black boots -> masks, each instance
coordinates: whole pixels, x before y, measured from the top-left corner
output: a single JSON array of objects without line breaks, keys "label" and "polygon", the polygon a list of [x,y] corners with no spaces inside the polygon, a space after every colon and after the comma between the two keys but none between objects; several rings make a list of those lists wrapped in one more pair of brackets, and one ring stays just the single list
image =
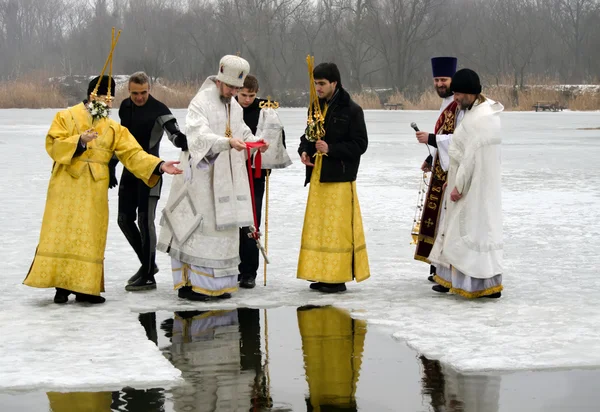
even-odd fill
[{"label": "black boots", "polygon": [[[144,266],[143,266],[129,279],[128,280],[127,285],[131,285],[134,283],[138,282],[140,278],[141,278],[144,271]],[[159,272],[159,270],[156,264],[153,264],[152,275],[154,275]]]},{"label": "black boots", "polygon": [[156,282],[153,275],[147,276],[149,277],[143,276],[139,277],[132,283],[127,285],[125,288],[126,291],[132,291],[130,292],[139,291],[152,290],[156,289]]}]

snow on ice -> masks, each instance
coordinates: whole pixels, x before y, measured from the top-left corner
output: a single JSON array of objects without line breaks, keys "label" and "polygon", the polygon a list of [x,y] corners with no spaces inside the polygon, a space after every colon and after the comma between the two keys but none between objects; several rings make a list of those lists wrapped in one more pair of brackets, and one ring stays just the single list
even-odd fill
[{"label": "snow on ice", "polygon": [[[597,113],[503,113],[503,198],[505,237],[505,290],[501,299],[468,301],[459,297],[436,294],[427,280],[428,266],[412,259],[414,248],[409,242],[420,176],[419,167],[427,154],[426,148],[417,144],[410,123],[415,121],[422,130],[430,131],[437,117],[434,111],[366,111],[370,145],[362,161],[357,184],[366,232],[372,278],[360,284],[350,284],[347,293],[328,297],[309,291],[306,282],[294,279],[307,191],[303,186],[304,171],[296,153],[297,141],[305,126],[304,109],[279,109],[286,128],[288,150],[295,162],[289,169],[274,171],[271,178],[268,285],[263,288],[261,268],[257,289],[240,291],[229,301],[210,303],[181,302],[173,292],[168,255],[158,253],[158,291],[134,294],[123,291],[127,279],[138,269],[138,260],[116,224],[117,189],[110,190],[111,213],[105,264],[107,303],[90,307],[72,302],[63,306],[52,304],[53,290],[31,289],[22,285],[36,248],[52,161],[44,150],[44,138],[56,110],[0,110],[0,139],[3,143],[0,186],[2,193],[0,277],[0,390],[53,389],[119,389],[126,385],[138,387],[165,387],[180,382],[180,374],[146,338],[136,313],[163,310],[173,311],[205,308],[266,307],[333,304],[351,310],[353,315],[381,325],[427,357],[437,359],[462,372],[499,371],[600,366],[599,293],[600,287],[598,241],[600,234],[600,173],[595,166],[600,149],[600,131],[576,129],[600,126]],[[176,159],[179,153],[165,138],[161,154],[164,159]],[[166,177],[158,212],[162,211],[172,178]],[[184,126],[185,109],[173,112]]]}]

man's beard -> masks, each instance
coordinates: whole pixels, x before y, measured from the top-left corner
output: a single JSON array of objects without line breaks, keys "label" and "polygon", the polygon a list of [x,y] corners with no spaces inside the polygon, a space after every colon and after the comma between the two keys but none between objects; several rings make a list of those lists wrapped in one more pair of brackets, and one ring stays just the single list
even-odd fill
[{"label": "man's beard", "polygon": [[231,97],[225,97],[222,95],[219,96],[222,103],[226,104],[230,104],[231,102]]},{"label": "man's beard", "polygon": [[436,92],[437,92],[439,97],[443,99],[449,97],[453,95],[453,92],[448,88],[441,90],[440,89],[436,87]]}]

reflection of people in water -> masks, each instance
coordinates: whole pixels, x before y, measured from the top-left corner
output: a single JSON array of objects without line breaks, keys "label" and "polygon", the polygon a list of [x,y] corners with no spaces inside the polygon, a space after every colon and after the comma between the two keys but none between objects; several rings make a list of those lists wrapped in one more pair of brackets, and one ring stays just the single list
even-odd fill
[{"label": "reflection of people in water", "polygon": [[242,371],[252,371],[255,375],[252,387],[252,394],[250,402],[252,407],[249,411],[262,410],[259,408],[273,407],[272,399],[269,395],[269,390],[262,362],[260,319],[260,314],[259,309],[243,308],[239,308],[238,313],[240,336],[240,351],[241,353],[240,364]]},{"label": "reflection of people in water", "polygon": [[171,338],[172,344],[167,355],[174,366],[181,370],[186,384],[173,389],[172,394],[175,411],[216,411],[247,412],[250,407],[251,391],[255,374],[240,370],[240,333],[238,327],[238,311],[208,311],[176,312],[173,322],[163,322],[163,328],[172,334]]},{"label": "reflection of people in water", "polygon": [[434,412],[441,412],[446,410],[445,405],[444,391],[445,387],[445,380],[441,364],[436,360],[430,360],[423,356],[419,356],[423,366],[422,387],[422,394],[430,397],[430,403]]},{"label": "reflection of people in water", "polygon": [[[142,390],[130,388],[125,388],[120,391],[112,392],[112,406],[113,410],[133,412],[160,412],[164,411],[165,398],[163,389],[153,388],[155,389]],[[144,328],[148,339],[158,345],[158,339],[156,315],[153,311],[149,313],[140,313],[138,319],[141,324]]]},{"label": "reflection of people in water", "polygon": [[438,361],[434,361],[421,356],[420,358],[423,364],[422,394],[430,396],[430,401],[433,411],[438,412],[444,411],[451,412],[498,412],[499,406],[500,376],[463,375],[450,368],[442,366]]},{"label": "reflection of people in water", "polygon": [[48,392],[47,394],[50,404],[50,412],[111,412],[111,392],[74,392],[68,393]]},{"label": "reflection of people in water", "polygon": [[297,312],[299,327],[302,339],[302,347],[304,356],[306,377],[309,388],[309,396],[306,400],[308,412],[354,412],[358,411],[355,397],[366,332],[366,321],[352,319],[347,311],[333,307],[312,307],[308,306],[299,308]]}]

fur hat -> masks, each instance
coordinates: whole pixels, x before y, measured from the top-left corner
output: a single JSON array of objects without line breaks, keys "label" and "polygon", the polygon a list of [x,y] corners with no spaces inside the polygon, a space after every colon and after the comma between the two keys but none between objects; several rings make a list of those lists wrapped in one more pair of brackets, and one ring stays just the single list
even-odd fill
[{"label": "fur hat", "polygon": [[250,65],[246,60],[238,56],[232,55],[226,55],[220,60],[219,69],[217,76],[217,80],[218,80],[229,85],[242,88],[246,77],[250,70]]}]

